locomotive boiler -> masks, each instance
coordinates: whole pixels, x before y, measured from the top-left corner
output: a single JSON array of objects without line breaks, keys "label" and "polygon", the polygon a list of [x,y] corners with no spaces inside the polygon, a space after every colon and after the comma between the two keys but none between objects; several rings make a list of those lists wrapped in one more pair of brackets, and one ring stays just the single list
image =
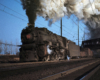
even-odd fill
[{"label": "locomotive boiler", "polygon": [[51,60],[56,60],[65,59],[68,57],[66,56],[75,57],[80,56],[80,50],[79,46],[78,46],[73,42],[69,40],[68,40],[64,37],[62,37],[58,35],[53,33],[45,28],[39,28],[35,27],[35,28],[31,26],[29,26],[22,30],[21,37],[22,44],[20,50],[20,60],[23,61],[35,61],[42,60],[46,61]]}]

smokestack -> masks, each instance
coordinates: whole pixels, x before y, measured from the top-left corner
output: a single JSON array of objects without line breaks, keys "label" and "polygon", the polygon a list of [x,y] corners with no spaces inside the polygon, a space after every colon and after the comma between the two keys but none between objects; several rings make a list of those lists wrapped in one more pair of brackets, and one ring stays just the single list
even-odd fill
[{"label": "smokestack", "polygon": [[35,24],[36,14],[30,10],[26,10],[26,13],[28,17],[29,23],[29,25],[33,25],[34,27]]},{"label": "smokestack", "polygon": [[21,0],[23,7],[23,9],[27,10],[26,11],[26,15],[28,16],[29,24],[28,22],[29,27],[34,27],[35,26],[35,22],[37,15],[37,14],[40,4],[39,0]]},{"label": "smokestack", "polygon": [[28,27],[33,28],[35,27],[36,13],[30,9],[28,9],[27,8],[26,13],[28,17],[29,23],[28,22]]}]

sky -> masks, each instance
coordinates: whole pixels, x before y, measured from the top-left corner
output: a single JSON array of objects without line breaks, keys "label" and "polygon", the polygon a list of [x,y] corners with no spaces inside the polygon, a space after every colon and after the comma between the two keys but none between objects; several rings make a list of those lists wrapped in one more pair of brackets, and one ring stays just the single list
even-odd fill
[{"label": "sky", "polygon": [[[11,42],[15,45],[16,45],[16,41],[17,41],[19,46],[21,43],[21,33],[22,29],[23,29],[27,26],[28,20],[27,16],[26,15],[25,10],[23,10],[23,8],[21,4],[21,1],[19,0],[0,0],[0,40],[3,40],[1,41],[6,42],[10,44]],[[76,43],[77,45],[78,43],[78,20],[76,16],[74,15],[72,15],[69,17],[66,16],[62,18],[62,26],[63,24],[62,29],[63,27],[62,31],[62,36],[63,36],[72,41]],[[42,28],[40,27],[44,27],[56,34],[59,35],[61,34],[60,31],[60,20],[57,21],[50,26],[48,26],[48,21],[46,21],[43,17],[39,16],[37,16],[37,18],[35,22],[35,27]],[[79,36],[80,46],[83,38],[84,41],[84,32],[89,32],[85,29],[87,28],[83,22],[82,20],[80,21],[79,22]],[[89,38],[87,37],[89,36],[85,35],[85,39]]]}]

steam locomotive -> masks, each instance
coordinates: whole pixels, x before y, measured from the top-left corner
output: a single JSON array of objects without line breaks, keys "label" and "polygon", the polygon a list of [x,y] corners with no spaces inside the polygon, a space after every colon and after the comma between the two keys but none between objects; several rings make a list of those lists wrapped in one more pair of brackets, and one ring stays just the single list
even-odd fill
[{"label": "steam locomotive", "polygon": [[27,29],[23,29],[21,35],[22,47],[21,45],[20,52],[20,60],[23,61],[35,61],[42,60],[46,61],[50,60],[54,60],[67,59],[67,56],[73,57],[77,57],[80,56],[80,47],[78,46],[73,42],[69,40],[64,37],[62,37],[58,35],[53,33],[45,28],[36,28],[38,27],[33,28],[32,26],[28,26],[28,27],[25,28]]},{"label": "steam locomotive", "polygon": [[73,42],[69,40],[64,37],[62,37],[58,35],[53,33],[45,28],[39,28],[35,27],[35,28],[31,26],[30,26],[26,27],[26,28],[22,30],[21,37],[22,44],[20,50],[20,61],[35,61],[44,60],[42,61],[56,60],[67,59],[67,55],[68,56],[71,58],[76,57],[80,57],[82,53],[80,55],[80,47],[78,46]]}]

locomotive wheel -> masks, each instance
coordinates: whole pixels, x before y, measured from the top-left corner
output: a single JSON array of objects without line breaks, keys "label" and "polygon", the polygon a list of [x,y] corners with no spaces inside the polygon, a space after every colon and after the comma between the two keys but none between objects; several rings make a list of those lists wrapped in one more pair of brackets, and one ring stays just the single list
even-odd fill
[{"label": "locomotive wheel", "polygon": [[49,61],[50,60],[50,56],[49,55],[45,57],[44,56],[43,61]]},{"label": "locomotive wheel", "polygon": [[57,53],[55,56],[56,61],[57,60],[59,60],[59,55]]},{"label": "locomotive wheel", "polygon": [[35,55],[37,59],[36,61],[39,61],[39,58],[37,54],[35,54]]},{"label": "locomotive wheel", "polygon": [[59,60],[59,54],[58,53],[54,51],[50,56],[50,59],[53,60]]}]

